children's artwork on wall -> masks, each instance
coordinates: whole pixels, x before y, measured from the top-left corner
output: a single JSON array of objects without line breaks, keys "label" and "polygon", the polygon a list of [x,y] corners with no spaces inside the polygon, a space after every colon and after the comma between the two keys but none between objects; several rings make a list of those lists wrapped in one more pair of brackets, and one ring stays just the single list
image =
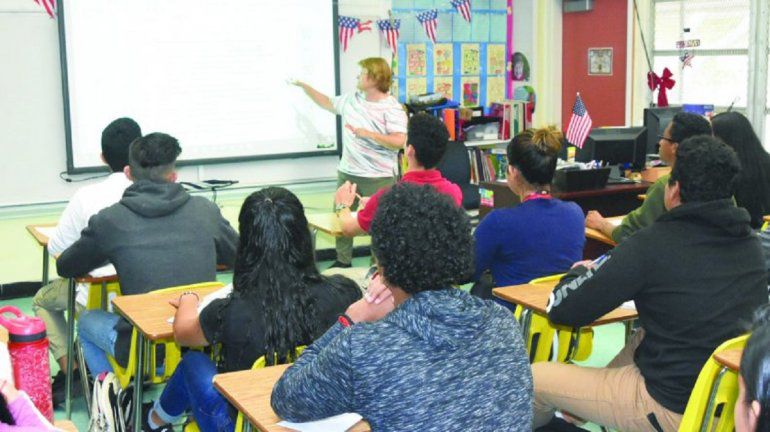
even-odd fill
[{"label": "children's artwork on wall", "polygon": [[487,44],[487,75],[501,75],[505,73],[505,65],[506,61],[505,48],[505,44]]},{"label": "children's artwork on wall", "polygon": [[434,93],[438,93],[442,94],[449,100],[453,100],[453,77],[436,77],[434,80]]},{"label": "children's artwork on wall", "polygon": [[514,81],[529,81],[531,71],[528,60],[524,54],[520,52],[515,52],[512,57],[512,77]]},{"label": "children's artwork on wall", "polygon": [[453,57],[453,44],[434,44],[434,73],[436,76],[445,75],[452,75],[454,66]]},{"label": "children's artwork on wall", "polygon": [[462,62],[462,75],[476,75],[480,74],[480,53],[479,44],[462,44],[461,48]]},{"label": "children's artwork on wall", "polygon": [[419,43],[421,44],[407,44],[407,75],[412,76],[425,76],[427,67],[426,50],[425,44]]},{"label": "children's artwork on wall", "polygon": [[480,77],[463,77],[461,81],[462,95],[462,106],[475,106],[479,104],[480,82]]},{"label": "children's artwork on wall", "polygon": [[502,103],[505,99],[505,77],[487,77],[487,93],[486,100],[488,104],[495,103],[493,102]]},{"label": "children's artwork on wall", "polygon": [[427,82],[426,78],[407,78],[406,83],[407,84],[406,93],[407,101],[411,96],[415,96],[427,93]]}]

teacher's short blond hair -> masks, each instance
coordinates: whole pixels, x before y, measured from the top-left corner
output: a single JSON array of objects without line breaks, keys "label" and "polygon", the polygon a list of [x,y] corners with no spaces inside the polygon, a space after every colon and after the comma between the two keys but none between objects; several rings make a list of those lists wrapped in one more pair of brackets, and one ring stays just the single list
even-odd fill
[{"label": "teacher's short blond hair", "polygon": [[389,92],[392,80],[392,73],[391,69],[387,63],[383,58],[375,57],[372,57],[361,60],[358,65],[363,69],[365,69],[369,78],[376,82],[376,86],[381,92],[385,93]]}]

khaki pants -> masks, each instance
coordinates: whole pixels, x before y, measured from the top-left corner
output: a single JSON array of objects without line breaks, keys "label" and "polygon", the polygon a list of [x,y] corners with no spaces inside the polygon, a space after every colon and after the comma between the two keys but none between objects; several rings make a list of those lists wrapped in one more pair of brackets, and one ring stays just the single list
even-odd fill
[{"label": "khaki pants", "polygon": [[[354,176],[338,171],[338,177],[337,188],[347,180],[357,185],[357,193],[362,196],[367,197],[371,196],[380,189],[395,184],[396,179],[393,177],[371,178]],[[335,240],[335,245],[337,257],[337,261],[347,264],[352,263],[353,242],[353,238],[345,237],[337,237]],[[354,212],[357,208],[357,203],[350,209]]]},{"label": "khaki pants", "polygon": [[633,355],[644,336],[643,330],[639,329],[615,358],[604,368],[593,368],[574,365],[546,362],[532,364],[534,387],[534,427],[539,427],[549,422],[556,410],[564,411],[573,416],[608,427],[626,432],[641,431],[655,431],[648,417],[652,413],[663,431],[676,431],[682,419],[682,415],[666,409],[653,399],[646,390],[644,379],[633,361]]},{"label": "khaki pants", "polygon": [[[57,279],[52,281],[47,285],[40,288],[33,299],[32,308],[36,316],[42,319],[45,323],[47,336],[49,340],[49,346],[52,354],[57,361],[67,355],[66,341],[67,343],[67,323],[64,314],[67,308],[67,301],[68,279]],[[76,303],[76,312],[80,312],[82,308],[81,304]]]}]

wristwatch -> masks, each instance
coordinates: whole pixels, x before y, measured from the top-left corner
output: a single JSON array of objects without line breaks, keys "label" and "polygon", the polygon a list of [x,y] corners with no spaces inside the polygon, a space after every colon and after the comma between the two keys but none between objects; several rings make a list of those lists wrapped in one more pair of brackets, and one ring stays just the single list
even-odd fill
[{"label": "wristwatch", "polygon": [[350,205],[349,204],[339,203],[335,205],[335,212],[338,213],[343,210],[350,207]]}]

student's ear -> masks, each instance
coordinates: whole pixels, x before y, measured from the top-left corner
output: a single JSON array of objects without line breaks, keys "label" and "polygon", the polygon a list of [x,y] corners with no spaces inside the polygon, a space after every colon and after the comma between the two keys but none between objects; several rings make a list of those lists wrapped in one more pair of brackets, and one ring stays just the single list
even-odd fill
[{"label": "student's ear", "polygon": [[681,203],[681,194],[680,185],[678,181],[677,181],[672,184],[670,183],[666,183],[664,194],[664,205],[667,210],[670,210],[680,205]]},{"label": "student's ear", "polygon": [[134,180],[131,174],[131,170],[129,165],[126,165],[123,169],[123,171],[126,176],[130,181],[134,181]]},{"label": "student's ear", "polygon": [[178,175],[176,171],[172,171],[168,176],[167,178],[170,183],[174,183],[177,181]]},{"label": "student's ear", "polygon": [[753,421],[757,421],[760,417],[761,411],[761,405],[759,401],[755,400],[751,402],[750,409],[750,417],[751,415]]},{"label": "student's ear", "polygon": [[407,143],[406,144],[405,151],[405,155],[408,157],[414,158],[415,154],[415,150],[413,146],[411,144]]},{"label": "student's ear", "polygon": [[103,164],[108,165],[109,165],[105,158],[104,154],[102,153],[100,153],[100,160],[101,160]]}]

